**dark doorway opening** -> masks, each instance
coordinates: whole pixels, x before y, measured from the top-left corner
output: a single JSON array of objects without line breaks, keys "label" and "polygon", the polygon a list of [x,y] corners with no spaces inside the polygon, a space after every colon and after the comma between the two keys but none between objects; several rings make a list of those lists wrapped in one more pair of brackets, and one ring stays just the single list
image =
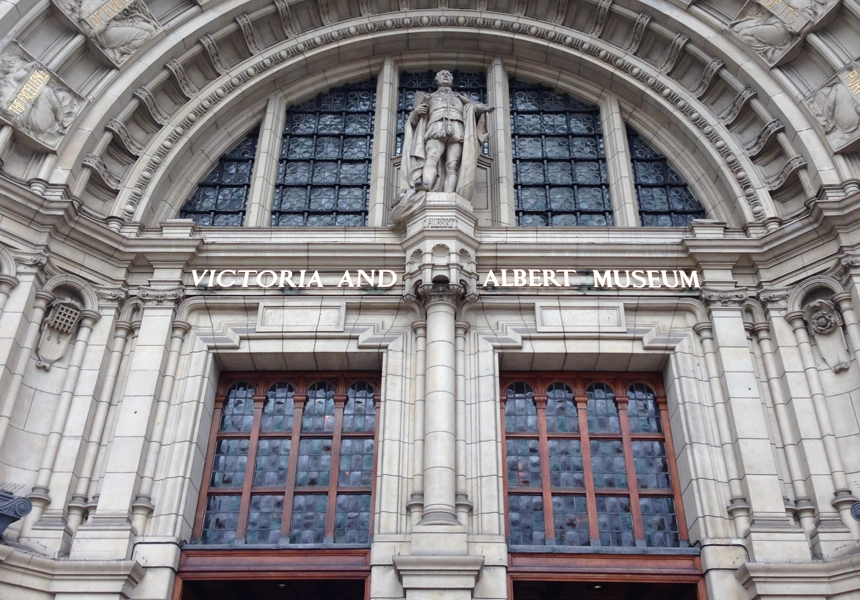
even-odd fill
[{"label": "dark doorway opening", "polygon": [[186,581],[183,586],[181,600],[336,600],[365,600],[365,579],[344,580],[332,579],[294,579],[292,580],[224,580]]},{"label": "dark doorway opening", "polygon": [[585,582],[547,581],[513,581],[513,600],[697,600],[697,584],[652,583],[648,582],[607,582],[603,581]]}]

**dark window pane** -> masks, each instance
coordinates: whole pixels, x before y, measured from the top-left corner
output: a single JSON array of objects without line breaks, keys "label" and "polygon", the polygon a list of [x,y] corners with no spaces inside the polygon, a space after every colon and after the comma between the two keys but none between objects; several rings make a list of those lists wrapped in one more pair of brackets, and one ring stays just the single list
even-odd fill
[{"label": "dark window pane", "polygon": [[623,444],[621,440],[599,440],[591,439],[590,444],[593,477],[595,488],[609,488],[626,489],[628,484],[624,459]]},{"label": "dark window pane", "polygon": [[248,522],[245,537],[246,544],[274,544],[279,541],[284,505],[284,495],[251,495]]},{"label": "dark window pane", "polygon": [[365,226],[367,221],[369,180],[372,154],[376,88],[375,79],[340,87],[321,94],[316,98],[288,108],[271,219],[272,226],[353,226]]},{"label": "dark window pane", "polygon": [[613,225],[599,108],[595,106],[588,106],[563,94],[542,86],[510,79],[511,116],[515,185],[517,197],[517,223],[522,226],[604,226]]},{"label": "dark window pane", "polygon": [[309,432],[332,432],[334,428],[334,419],[335,407],[333,386],[325,382],[320,382],[310,386],[302,418],[302,431]]},{"label": "dark window pane", "polygon": [[318,544],[323,543],[325,535],[325,526],[327,506],[327,496],[323,494],[298,494],[294,495],[290,529],[290,544]]},{"label": "dark window pane", "polygon": [[509,488],[524,487],[540,487],[541,481],[540,460],[539,441],[535,439],[507,439],[506,448],[508,475],[508,484]]},{"label": "dark window pane", "polygon": [[271,438],[263,438],[258,440],[258,444],[253,483],[254,487],[273,487],[278,486],[282,487],[286,484],[291,444],[291,439]]},{"label": "dark window pane", "polygon": [[598,496],[596,500],[598,523],[601,546],[614,546],[631,547],[635,545],[630,500],[627,496]]},{"label": "dark window pane", "polygon": [[296,487],[328,486],[330,478],[332,447],[332,440],[328,438],[310,438],[299,441],[299,453],[296,480]]},{"label": "dark window pane", "polygon": [[180,211],[180,218],[191,218],[200,226],[242,226],[253,169],[254,161],[259,133],[258,128],[243,138],[236,146],[221,157],[218,163],[199,185]]},{"label": "dark window pane", "polygon": [[362,432],[373,433],[375,429],[374,389],[368,382],[358,382],[351,385],[347,392],[347,401],[344,407],[343,426],[343,432]]},{"label": "dark window pane", "polygon": [[637,481],[639,489],[671,489],[671,483],[668,460],[665,443],[661,441],[641,440],[632,440],[632,448]]},{"label": "dark window pane", "polygon": [[346,438],[341,441],[338,478],[338,486],[351,487],[368,487],[372,485],[372,480],[374,456],[374,443],[372,438]]},{"label": "dark window pane", "polygon": [[229,544],[235,542],[241,500],[241,496],[232,495],[230,496],[209,496],[207,500],[204,518],[203,518],[201,539],[204,544]]},{"label": "dark window pane", "polygon": [[513,384],[508,388],[505,409],[506,432],[537,432],[537,415],[533,397],[533,389],[527,384],[519,382]]},{"label": "dark window pane", "polygon": [[562,439],[548,439],[548,452],[550,464],[550,475],[552,488],[585,488],[584,469],[581,444],[580,440]]},{"label": "dark window pane", "polygon": [[590,538],[586,496],[554,495],[552,499],[554,525],[555,529],[555,540],[558,545],[575,546],[590,546]]},{"label": "dark window pane", "polygon": [[214,488],[241,488],[244,482],[250,439],[221,439],[216,442],[215,452],[210,482],[210,486]]},{"label": "dark window pane", "polygon": [[628,405],[629,423],[631,433],[662,433],[662,423],[660,417],[655,394],[651,388],[644,384],[633,384],[628,390],[629,401]]},{"label": "dark window pane", "polygon": [[269,388],[266,402],[264,406],[261,424],[261,432],[291,432],[293,427],[294,399],[294,387],[289,383],[277,383]]},{"label": "dark window pane", "polygon": [[639,203],[640,220],[643,226],[664,227],[685,227],[695,219],[706,218],[706,213],[700,203],[692,194],[686,182],[668,163],[667,158],[654,149],[634,130],[627,126],[627,136],[633,165],[634,181]]},{"label": "dark window pane", "polygon": [[674,503],[673,499],[668,497],[640,497],[640,502],[646,545],[650,547],[680,547],[680,538]]},{"label": "dark window pane", "polygon": [[587,410],[589,433],[620,433],[620,423],[614,394],[608,385],[601,383],[597,383],[589,386],[587,390]]},{"label": "dark window pane", "polygon": [[253,424],[253,417],[254,405],[253,398],[254,390],[248,383],[236,383],[228,392],[222,410],[220,428],[220,432],[250,432]]},{"label": "dark window pane", "polygon": [[339,494],[336,499],[334,538],[334,543],[359,544],[369,544],[371,508],[371,494]]},{"label": "dark window pane", "polygon": [[517,495],[509,495],[509,512],[510,544],[515,545],[543,545],[546,538],[542,497],[538,495]]},{"label": "dark window pane", "polygon": [[548,400],[546,409],[547,427],[547,432],[579,432],[579,425],[577,412],[572,388],[566,384],[558,382],[550,385],[547,391]]}]

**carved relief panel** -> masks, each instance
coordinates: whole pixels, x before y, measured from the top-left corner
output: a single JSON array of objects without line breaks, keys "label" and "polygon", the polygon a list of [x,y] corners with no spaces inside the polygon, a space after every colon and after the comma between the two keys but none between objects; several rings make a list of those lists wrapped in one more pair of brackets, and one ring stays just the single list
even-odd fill
[{"label": "carved relief panel", "polygon": [[860,63],[855,63],[844,68],[806,98],[804,102],[821,126],[831,147],[834,152],[854,150],[858,147],[860,140]]},{"label": "carved relief panel", "polygon": [[115,66],[119,66],[158,33],[163,28],[151,13],[143,0],[53,0],[60,12],[66,16],[76,28],[86,35],[92,46]]},{"label": "carved relief panel", "polygon": [[795,58],[800,51],[806,34],[820,25],[832,14],[839,4],[839,0],[764,0],[760,2],[749,0],[728,28],[734,35],[760,55],[769,66],[773,67]]},{"label": "carved relief panel", "polygon": [[0,52],[0,120],[12,125],[15,129],[42,147],[49,149],[55,149],[80,110],[85,100],[68,86],[55,74],[39,62],[18,44],[13,41]]},{"label": "carved relief panel", "polygon": [[42,324],[42,333],[37,350],[37,359],[36,366],[45,370],[50,370],[52,364],[64,356],[75,333],[79,322],[83,314],[83,308],[74,300],[67,298],[60,298],[51,303],[49,312]]}]

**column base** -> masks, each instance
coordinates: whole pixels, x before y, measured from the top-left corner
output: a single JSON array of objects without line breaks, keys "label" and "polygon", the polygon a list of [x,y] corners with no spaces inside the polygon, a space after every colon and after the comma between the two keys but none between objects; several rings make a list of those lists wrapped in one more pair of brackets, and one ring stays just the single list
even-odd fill
[{"label": "column base", "polygon": [[830,515],[819,515],[816,521],[816,529],[811,541],[815,554],[825,561],[856,553],[860,550],[860,541],[856,540],[849,529],[843,522],[837,513]]},{"label": "column base", "polygon": [[127,560],[131,555],[134,539],[138,534],[127,515],[105,516],[96,515],[89,523],[82,524],[77,532],[71,549],[70,558],[74,560]]},{"label": "column base", "polygon": [[406,600],[470,600],[484,563],[484,558],[480,556],[394,556],[393,561],[406,596]]},{"label": "column base", "polygon": [[807,562],[811,560],[811,554],[809,541],[803,531],[787,518],[767,517],[757,517],[753,515],[749,530],[745,538],[746,545],[750,552],[750,559],[756,562]]},{"label": "column base", "polygon": [[68,526],[66,516],[62,511],[52,510],[44,512],[40,520],[33,525],[27,535],[19,537],[18,543],[37,550],[44,555],[55,558],[64,554],[68,551],[74,534]]}]

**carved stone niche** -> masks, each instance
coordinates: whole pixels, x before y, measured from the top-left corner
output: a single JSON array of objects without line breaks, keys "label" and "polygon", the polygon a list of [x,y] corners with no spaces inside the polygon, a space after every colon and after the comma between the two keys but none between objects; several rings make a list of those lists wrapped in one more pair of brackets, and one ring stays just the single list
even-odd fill
[{"label": "carved stone niche", "polygon": [[162,27],[149,10],[144,0],[52,0],[61,13],[79,30],[87,37],[92,47],[114,66],[120,66],[161,31]]},{"label": "carved stone niche", "polygon": [[772,67],[790,61],[800,53],[804,38],[807,33],[827,23],[834,16],[840,0],[794,0],[790,3],[784,0],[749,0],[728,28],[737,38],[757,52],[768,65]]},{"label": "carved stone niche", "polygon": [[820,124],[827,140],[834,152],[852,152],[860,149],[860,63],[854,63],[847,66],[804,99],[804,103]]},{"label": "carved stone niche", "polygon": [[75,335],[79,323],[83,314],[83,307],[76,301],[70,298],[58,298],[49,305],[49,311],[42,324],[42,333],[36,353],[37,357],[36,367],[49,371],[53,364],[64,356],[72,339]]},{"label": "carved stone niche", "polygon": [[11,42],[0,53],[0,120],[9,124],[41,150],[55,150],[74,119],[79,113],[85,100],[53,72],[38,61],[16,42]]},{"label": "carved stone niche", "polygon": [[848,351],[843,329],[844,322],[840,312],[831,301],[824,299],[816,299],[807,304],[804,309],[804,316],[809,332],[814,338],[822,358],[835,374],[847,370],[850,365],[850,356]]}]

